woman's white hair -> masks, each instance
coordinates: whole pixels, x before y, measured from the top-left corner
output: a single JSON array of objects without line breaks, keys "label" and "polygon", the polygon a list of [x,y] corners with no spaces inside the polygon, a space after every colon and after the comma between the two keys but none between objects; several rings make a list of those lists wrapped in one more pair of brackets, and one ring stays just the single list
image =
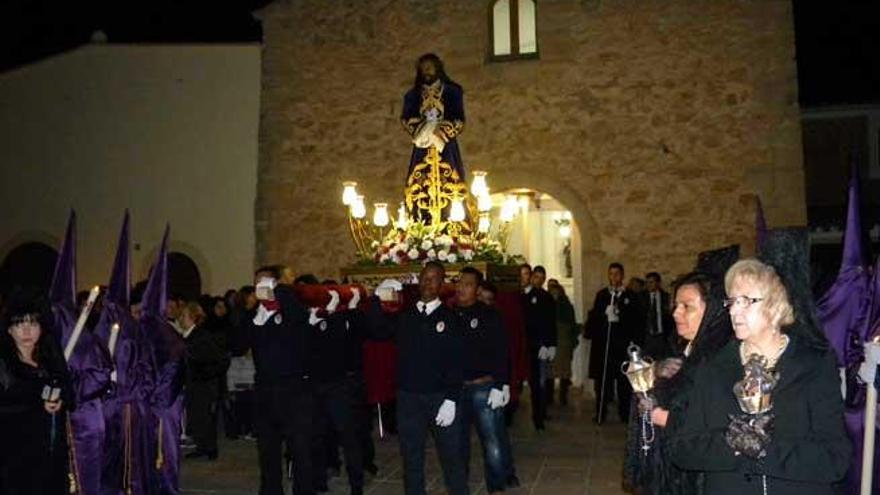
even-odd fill
[{"label": "woman's white hair", "polygon": [[739,280],[749,281],[757,286],[764,304],[762,309],[774,326],[783,327],[791,325],[795,322],[794,310],[790,302],[788,293],[781,279],[773,267],[753,258],[747,258],[739,261],[729,268],[725,276],[725,289],[729,296],[734,283]]}]

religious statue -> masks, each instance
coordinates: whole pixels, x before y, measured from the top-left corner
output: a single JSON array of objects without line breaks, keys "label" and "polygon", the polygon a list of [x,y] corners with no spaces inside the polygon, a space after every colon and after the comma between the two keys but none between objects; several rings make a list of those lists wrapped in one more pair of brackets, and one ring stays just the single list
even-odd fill
[{"label": "religious statue", "polygon": [[432,145],[440,154],[441,160],[450,164],[458,175],[459,180],[464,180],[464,169],[456,138],[463,131],[464,123],[463,89],[446,74],[442,62],[436,54],[426,54],[418,58],[414,86],[405,93],[401,120],[404,127],[411,137],[414,145],[409,168],[410,175],[415,166],[424,161]]},{"label": "religious statue", "polygon": [[463,201],[468,194],[464,181],[464,168],[456,137],[463,131],[464,123],[463,88],[448,77],[438,56],[433,54],[425,54],[418,59],[414,86],[405,93],[401,121],[411,138],[413,148],[406,182],[406,206],[416,220],[441,228],[443,212],[448,212],[454,200]]}]

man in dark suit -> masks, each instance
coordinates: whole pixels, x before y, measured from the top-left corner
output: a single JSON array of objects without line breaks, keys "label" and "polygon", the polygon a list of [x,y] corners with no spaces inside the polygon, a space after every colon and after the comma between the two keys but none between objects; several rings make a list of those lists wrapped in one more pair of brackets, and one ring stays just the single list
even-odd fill
[{"label": "man in dark suit", "polygon": [[550,294],[542,288],[546,273],[542,267],[537,267],[533,271],[530,265],[524,264],[520,268],[522,290],[521,295],[524,311],[528,358],[530,362],[529,386],[532,406],[532,419],[536,431],[543,431],[546,415],[546,395],[543,387],[549,365],[555,356],[557,339],[555,302]]},{"label": "man in dark suit", "polygon": [[655,359],[663,359],[672,354],[670,338],[675,327],[671,312],[670,296],[668,292],[664,291],[661,284],[662,280],[660,274],[656,272],[646,274],[646,285],[647,289],[644,295],[644,307],[646,308],[645,331],[642,345],[644,354]]},{"label": "man in dark suit", "polygon": [[625,422],[628,418],[632,390],[625,376],[620,371],[621,365],[627,358],[626,348],[636,338],[638,329],[643,323],[635,294],[623,287],[624,267],[619,263],[610,263],[608,270],[609,286],[599,291],[596,296],[585,326],[585,338],[592,341],[590,351],[589,376],[594,382],[597,410],[593,421],[600,424],[604,421],[606,409],[616,389],[619,418]]},{"label": "man in dark suit", "polygon": [[425,264],[419,276],[419,301],[393,316],[382,313],[378,297],[372,296],[367,314],[372,335],[380,339],[394,338],[397,344],[397,409],[400,450],[403,463],[403,490],[406,495],[421,495],[425,493],[426,481],[424,469],[427,435],[431,433],[437,450],[446,490],[450,495],[469,495],[465,462],[462,457],[462,421],[457,409],[464,382],[464,341],[461,320],[457,313],[443,304],[440,298],[440,291],[445,278],[445,269],[441,263],[433,261]]}]

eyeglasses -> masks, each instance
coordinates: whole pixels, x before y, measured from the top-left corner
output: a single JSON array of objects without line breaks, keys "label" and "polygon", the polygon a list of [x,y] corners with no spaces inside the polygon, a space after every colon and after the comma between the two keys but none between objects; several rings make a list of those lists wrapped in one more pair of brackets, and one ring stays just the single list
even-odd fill
[{"label": "eyeglasses", "polygon": [[747,296],[738,296],[725,299],[723,303],[724,308],[732,308],[730,307],[745,309],[749,307],[754,304],[763,300],[763,298],[755,298]]}]

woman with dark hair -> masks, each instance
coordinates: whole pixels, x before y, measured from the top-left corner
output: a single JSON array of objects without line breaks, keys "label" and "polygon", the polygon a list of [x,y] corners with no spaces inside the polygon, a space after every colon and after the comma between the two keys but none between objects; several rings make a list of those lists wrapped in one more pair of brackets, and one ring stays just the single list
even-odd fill
[{"label": "woman with dark hair", "polygon": [[683,470],[705,472],[705,493],[716,495],[753,493],[794,494],[836,494],[833,485],[845,476],[852,454],[852,447],[844,427],[843,406],[835,357],[819,334],[795,313],[797,304],[773,267],[753,258],[734,263],[725,276],[726,304],[736,338],[722,349],[702,368],[693,385],[680,418],[675,420],[670,442],[671,460]]},{"label": "woman with dark hair", "polygon": [[[677,356],[657,363],[655,385],[649,399],[639,397],[638,405],[632,406],[627,448],[627,459],[625,465],[625,479],[639,494],[686,495],[701,493],[699,475],[679,470],[670,463],[668,452],[668,431],[679,418],[687,403],[687,392],[691,387],[695,377],[710,358],[729,342],[732,337],[732,327],[723,306],[724,291],[720,281],[706,273],[692,272],[676,280],[673,292],[673,315],[677,332]],[[640,415],[646,409],[651,411],[650,415],[655,431],[654,441],[647,453],[641,449],[642,437]]]},{"label": "woman with dark hair", "polygon": [[22,297],[11,301],[3,319],[0,337],[0,441],[0,493],[11,495],[30,495],[66,493],[68,487],[66,478],[68,454],[67,429],[67,411],[72,403],[65,361],[50,331],[51,322],[47,306],[34,298]]},{"label": "woman with dark hair", "polygon": [[[211,298],[207,314],[205,325],[225,355],[228,363],[231,359],[231,353],[229,347],[232,329],[230,308],[225,298],[219,296]],[[233,439],[237,438],[236,427],[236,422],[227,384],[228,365],[219,380],[219,386],[218,411],[222,412],[224,431],[227,438]]]}]

